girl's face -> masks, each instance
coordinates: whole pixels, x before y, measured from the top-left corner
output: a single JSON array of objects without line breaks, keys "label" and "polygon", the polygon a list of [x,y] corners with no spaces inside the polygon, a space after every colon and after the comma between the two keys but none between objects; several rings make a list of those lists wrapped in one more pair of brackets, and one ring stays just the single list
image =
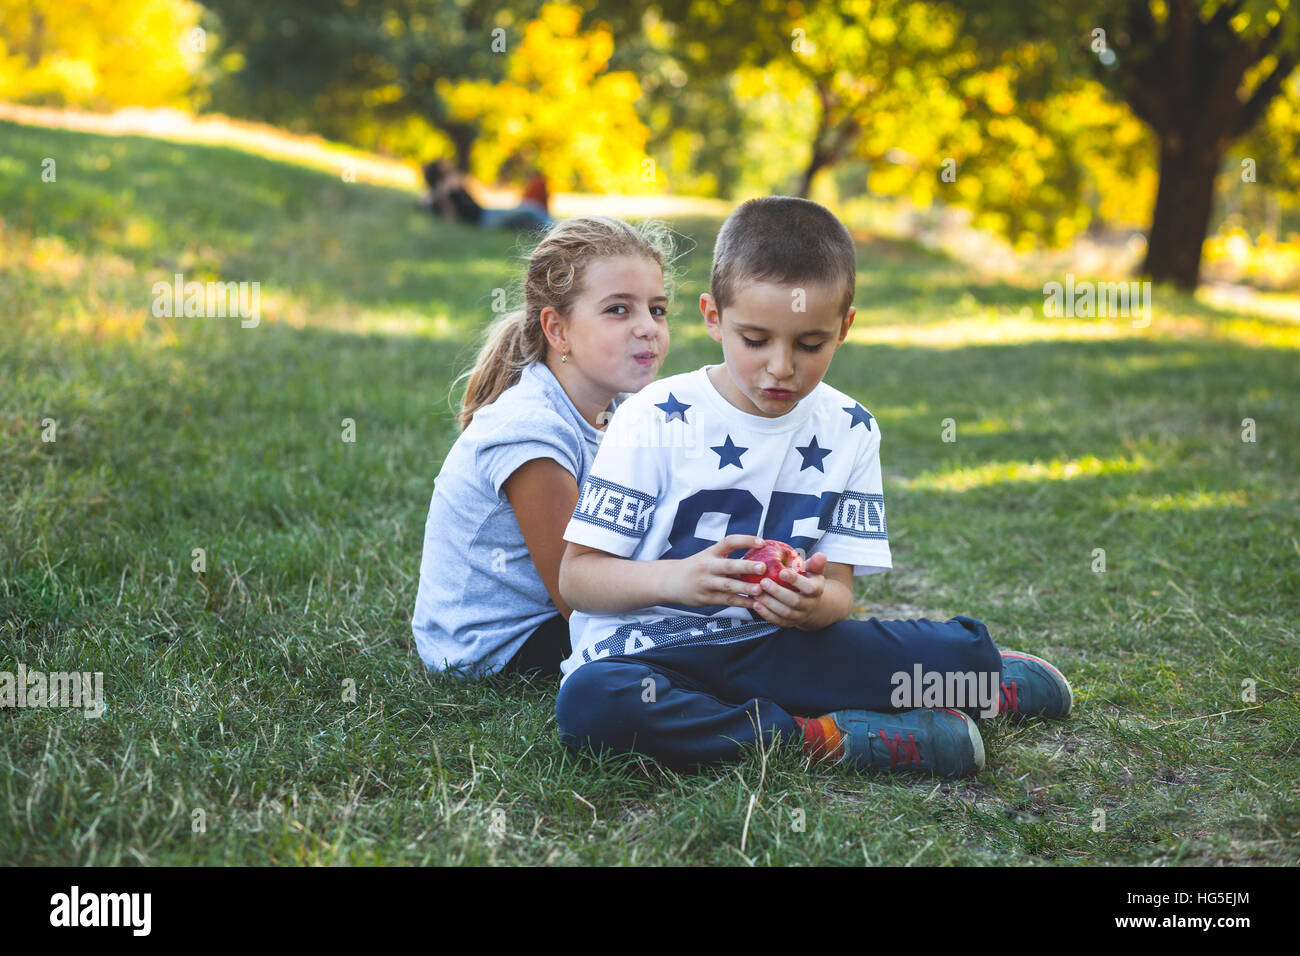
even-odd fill
[{"label": "girl's face", "polygon": [[636,256],[621,256],[593,260],[587,264],[582,290],[569,315],[565,331],[569,349],[568,364],[582,375],[594,389],[614,395],[619,392],[636,392],[656,378],[669,348],[669,337],[666,314],[667,304],[661,267],[652,260]]}]

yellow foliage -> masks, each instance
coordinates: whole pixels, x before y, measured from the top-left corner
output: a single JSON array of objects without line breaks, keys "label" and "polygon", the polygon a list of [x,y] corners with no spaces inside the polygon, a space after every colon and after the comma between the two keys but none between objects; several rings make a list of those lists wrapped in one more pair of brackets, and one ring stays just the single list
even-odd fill
[{"label": "yellow foliage", "polygon": [[473,172],[484,181],[492,180],[514,155],[536,151],[538,164],[554,188],[633,193],[658,192],[665,186],[663,173],[645,163],[648,132],[634,109],[642,91],[634,73],[606,71],[615,46],[611,31],[602,25],[580,34],[581,10],[574,5],[547,3],[526,27],[522,40],[512,53],[506,81],[495,84],[478,81],[442,82],[438,88],[454,118],[479,125],[481,132],[472,157]]},{"label": "yellow foliage", "polygon": [[1008,71],[1004,69],[999,69],[974,78],[983,81],[983,98],[993,112],[1003,115],[1011,114],[1017,104],[1011,90]]},{"label": "yellow foliage", "polygon": [[186,0],[0,0],[0,99],[47,105],[71,105],[101,110],[124,106],[187,106],[193,73],[204,56],[210,39],[197,31],[201,8]]},{"label": "yellow foliage", "polygon": [[1248,281],[1255,286],[1273,290],[1300,291],[1300,234],[1290,233],[1280,241],[1267,234],[1260,234],[1253,244],[1247,233],[1240,228],[1232,228],[1218,235],[1207,238],[1203,246],[1203,265],[1206,278],[1234,282]]}]

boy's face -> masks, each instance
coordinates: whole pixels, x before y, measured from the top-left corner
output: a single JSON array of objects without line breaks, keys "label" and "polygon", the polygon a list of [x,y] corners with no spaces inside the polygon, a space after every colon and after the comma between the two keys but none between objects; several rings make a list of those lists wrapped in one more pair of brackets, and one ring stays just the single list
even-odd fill
[{"label": "boy's face", "polygon": [[710,293],[701,294],[700,305],[710,337],[722,344],[725,363],[711,378],[721,394],[736,407],[748,413],[772,418],[787,414],[822,381],[832,357],[851,326],[856,311],[851,305],[846,315],[837,312],[841,290],[827,284],[811,283],[796,287],[763,282],[744,284],[722,318]]}]

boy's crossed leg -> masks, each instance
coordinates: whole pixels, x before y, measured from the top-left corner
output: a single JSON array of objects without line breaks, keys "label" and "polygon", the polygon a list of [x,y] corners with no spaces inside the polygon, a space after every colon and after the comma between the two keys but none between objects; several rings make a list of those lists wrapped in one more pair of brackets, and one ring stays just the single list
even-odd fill
[{"label": "boy's crossed leg", "polygon": [[[973,673],[979,686],[998,688],[1002,661],[982,622],[960,615],[946,622],[846,620],[817,631],[782,629],[769,636],[727,644],[656,647],[637,654],[605,658],[581,666],[566,680],[557,700],[557,719],[568,746],[645,753],[676,769],[736,759],[745,745],[770,744],[775,735],[802,742],[814,754],[848,757],[857,765],[930,770],[951,776],[972,772],[983,765],[982,740],[965,714],[932,708],[899,712],[893,703],[899,673],[911,680],[918,673]],[[973,717],[981,711],[979,700],[943,701],[958,704]],[[806,733],[802,717],[821,717],[822,721],[809,721]]]},{"label": "boy's crossed leg", "polygon": [[700,674],[709,661],[723,665],[737,645],[709,645],[701,647],[653,649],[635,655],[607,657],[581,666],[563,683],[557,699],[556,715],[565,743],[572,749],[608,750],[619,753],[642,752],[677,770],[735,759],[744,744],[770,745],[778,732],[786,741],[801,737],[795,719],[769,699],[723,700],[702,682],[677,669],[684,663]]}]

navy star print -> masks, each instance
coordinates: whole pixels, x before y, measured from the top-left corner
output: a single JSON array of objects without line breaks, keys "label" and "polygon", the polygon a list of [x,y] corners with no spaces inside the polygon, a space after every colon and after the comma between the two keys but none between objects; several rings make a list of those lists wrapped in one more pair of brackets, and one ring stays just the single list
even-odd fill
[{"label": "navy star print", "polygon": [[685,415],[686,410],[693,406],[688,404],[682,403],[670,392],[668,400],[662,403],[658,403],[654,406],[665,412],[665,421],[670,422],[676,417],[686,424],[687,422]]},{"label": "navy star print", "polygon": [[796,450],[803,456],[803,462],[800,471],[813,467],[824,473],[825,471],[822,462],[824,458],[830,454],[832,450],[820,448],[815,435],[808,446],[800,447],[796,446]]},{"label": "navy star print", "polygon": [[848,413],[853,420],[850,429],[860,423],[865,425],[867,430],[871,431],[871,421],[873,416],[868,412],[859,404],[852,407],[845,407],[841,409]]},{"label": "navy star print", "polygon": [[733,464],[743,469],[743,465],[740,458],[749,448],[736,446],[728,434],[723,445],[717,446],[711,446],[711,450],[720,455],[719,470],[728,465]]}]

